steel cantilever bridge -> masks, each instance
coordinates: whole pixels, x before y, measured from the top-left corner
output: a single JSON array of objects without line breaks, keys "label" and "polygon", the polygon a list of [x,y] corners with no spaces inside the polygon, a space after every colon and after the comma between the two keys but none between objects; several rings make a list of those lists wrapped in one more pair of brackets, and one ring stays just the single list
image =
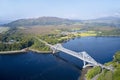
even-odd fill
[{"label": "steel cantilever bridge", "polygon": [[88,53],[84,51],[82,52],[76,52],[65,48],[60,44],[53,45],[49,44],[46,42],[36,37],[39,41],[45,43],[45,45],[49,46],[53,51],[53,53],[56,53],[57,51],[61,51],[68,54],[73,56],[79,59],[83,60],[84,66],[83,64],[83,68],[87,67],[88,66],[100,66],[101,68],[105,68],[105,69],[113,71],[113,67],[109,66],[106,66],[99,63],[94,60],[91,56],[87,54]]}]

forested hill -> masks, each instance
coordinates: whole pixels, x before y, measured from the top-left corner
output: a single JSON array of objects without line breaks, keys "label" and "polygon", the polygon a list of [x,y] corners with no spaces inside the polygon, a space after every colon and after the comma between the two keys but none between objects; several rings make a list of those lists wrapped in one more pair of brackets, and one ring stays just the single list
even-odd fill
[{"label": "forested hill", "polygon": [[2,26],[12,27],[25,26],[34,26],[39,25],[37,26],[42,25],[60,25],[64,24],[68,25],[78,22],[82,22],[79,20],[72,20],[60,18],[54,17],[41,17],[37,18],[25,19],[21,19],[8,23],[9,24],[5,24]]}]

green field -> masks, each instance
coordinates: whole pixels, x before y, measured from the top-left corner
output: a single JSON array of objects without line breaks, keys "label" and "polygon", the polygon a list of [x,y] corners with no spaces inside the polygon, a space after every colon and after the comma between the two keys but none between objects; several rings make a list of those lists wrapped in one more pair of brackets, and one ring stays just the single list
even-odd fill
[{"label": "green field", "polygon": [[9,27],[0,27],[0,33],[1,33],[5,32],[9,30]]}]

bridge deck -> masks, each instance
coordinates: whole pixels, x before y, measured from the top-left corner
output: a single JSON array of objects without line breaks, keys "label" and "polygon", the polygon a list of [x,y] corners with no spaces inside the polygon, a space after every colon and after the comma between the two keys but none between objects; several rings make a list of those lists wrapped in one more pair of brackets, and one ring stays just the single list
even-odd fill
[{"label": "bridge deck", "polygon": [[59,47],[56,47],[56,49],[63,52],[78,58],[87,62],[93,64],[97,65],[97,62],[91,57],[85,54],[87,54],[85,51],[77,53],[77,52],[67,49],[63,47],[59,44],[57,46]]},{"label": "bridge deck", "polygon": [[58,50],[59,51],[61,51],[68,54],[73,56],[84,61],[85,62],[87,62],[95,66],[99,66],[106,69],[113,71],[113,68],[108,66],[105,66],[95,61],[91,56],[86,53],[88,52],[82,51],[84,52],[79,52],[79,53],[65,48],[60,44],[53,45],[49,44],[46,42],[38,38],[37,37],[38,40],[44,43],[52,49],[53,51],[54,52]]}]

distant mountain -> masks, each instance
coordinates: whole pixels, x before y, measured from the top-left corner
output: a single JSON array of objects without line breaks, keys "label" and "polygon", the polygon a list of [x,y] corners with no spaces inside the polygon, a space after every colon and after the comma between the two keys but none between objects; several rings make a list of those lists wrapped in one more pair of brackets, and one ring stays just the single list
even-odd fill
[{"label": "distant mountain", "polygon": [[90,20],[86,20],[82,22],[89,24],[90,25],[100,26],[98,25],[105,26],[109,26],[116,27],[120,27],[120,17],[104,17],[102,18],[94,19]]},{"label": "distant mountain", "polygon": [[0,20],[0,25],[2,25],[10,22],[10,20]]},{"label": "distant mountain", "polygon": [[73,20],[61,18],[55,17],[38,17],[40,18],[35,18],[25,19],[21,19],[11,22],[7,24],[2,25],[2,26],[13,27],[17,27],[21,26],[26,27],[34,26],[38,26],[53,25],[65,25],[63,24],[68,25],[79,23],[77,24],[81,23],[85,25],[83,26],[87,26],[90,27],[92,26],[97,27],[102,26],[106,27],[104,26],[116,27],[120,27],[120,17],[105,17],[96,19],[86,20]]},{"label": "distant mountain", "polygon": [[113,22],[120,21],[120,17],[104,17],[95,19],[87,20],[91,22],[92,22],[105,23],[109,23]]},{"label": "distant mountain", "polygon": [[41,18],[37,18],[25,19],[21,19],[11,22],[7,24],[2,25],[5,26],[12,27],[25,26],[29,26],[42,25],[59,25],[64,24],[68,25],[78,22],[82,22],[79,20],[72,20],[60,18],[54,17],[39,17]]},{"label": "distant mountain", "polygon": [[0,25],[4,22],[0,21]]}]

